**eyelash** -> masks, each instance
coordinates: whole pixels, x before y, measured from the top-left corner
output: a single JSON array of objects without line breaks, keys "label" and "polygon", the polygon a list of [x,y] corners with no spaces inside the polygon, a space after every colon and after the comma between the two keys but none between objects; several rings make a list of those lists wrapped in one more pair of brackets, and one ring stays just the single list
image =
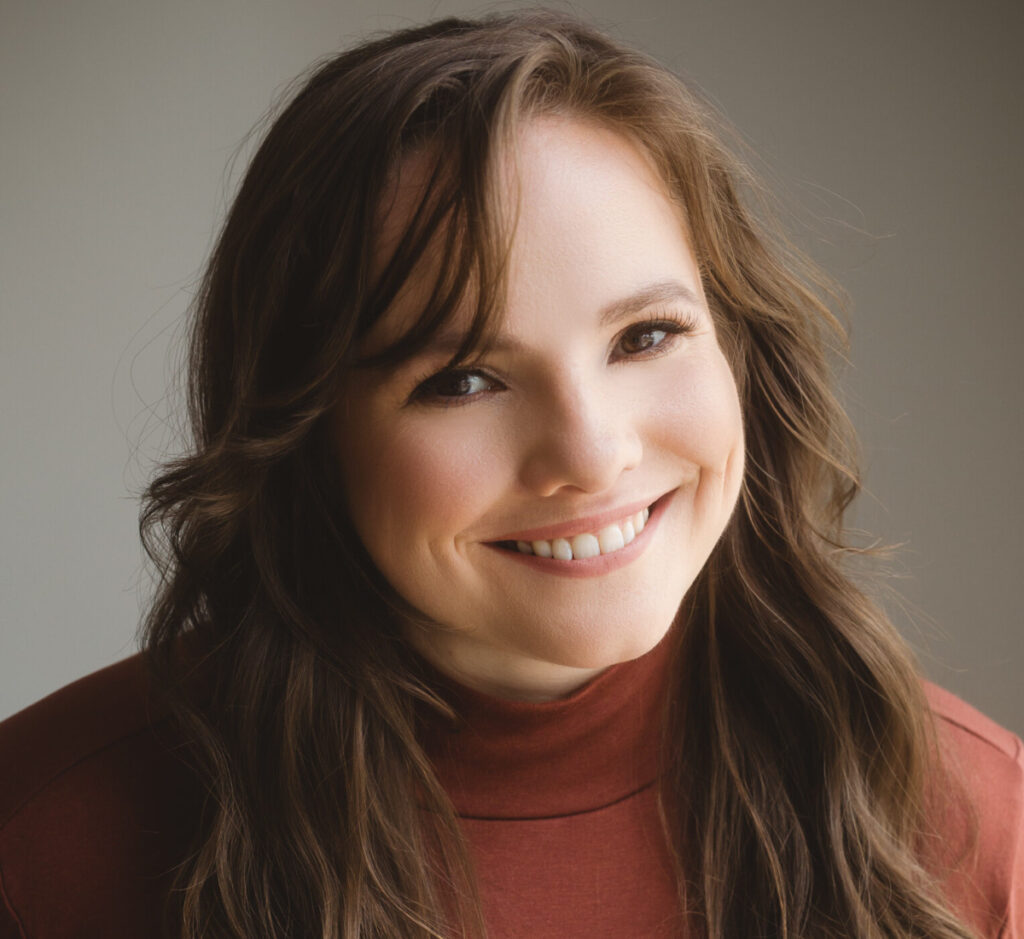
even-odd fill
[{"label": "eyelash", "polygon": [[[635,323],[626,328],[616,340],[616,348],[631,333],[639,336],[655,332],[662,332],[666,334],[658,344],[647,349],[617,357],[614,361],[632,360],[654,358],[665,353],[676,344],[672,341],[677,337],[692,334],[698,327],[698,320],[692,316],[667,313],[656,318]],[[463,406],[494,389],[463,395],[443,395],[432,393],[431,384],[446,378],[457,379],[461,377],[480,376],[491,382],[499,381],[482,369],[464,367],[441,370],[416,381],[414,389],[409,398],[409,403],[420,403],[448,408]]]}]

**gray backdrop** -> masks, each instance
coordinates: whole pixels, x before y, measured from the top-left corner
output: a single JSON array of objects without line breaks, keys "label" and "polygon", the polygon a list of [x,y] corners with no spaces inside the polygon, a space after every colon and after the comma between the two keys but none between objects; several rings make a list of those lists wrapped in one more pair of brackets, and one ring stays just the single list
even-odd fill
[{"label": "gray backdrop", "polygon": [[[903,596],[886,604],[934,677],[1015,731],[1024,733],[1024,655],[1018,594],[1024,522],[1018,484],[1022,454],[1020,272],[1023,6],[1009,2],[761,0],[588,0],[575,7],[697,81],[742,131],[791,205],[796,239],[836,275],[852,296],[852,363],[843,378],[846,399],[863,438],[866,488],[852,522],[884,540],[905,542],[890,583]],[[0,9],[0,395],[3,413],[0,541],[0,718],[82,674],[133,652],[136,624],[149,587],[136,537],[136,495],[158,460],[180,440],[180,404],[167,389],[180,360],[183,313],[248,150],[244,147],[232,173],[228,160],[284,84],[314,60],[373,30],[395,28],[441,15],[517,6],[381,1],[206,2],[1,0]]]}]

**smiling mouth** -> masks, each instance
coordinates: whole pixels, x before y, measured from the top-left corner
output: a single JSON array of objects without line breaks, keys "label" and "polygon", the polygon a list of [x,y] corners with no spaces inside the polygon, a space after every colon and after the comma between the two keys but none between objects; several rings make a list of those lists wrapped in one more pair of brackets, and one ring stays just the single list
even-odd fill
[{"label": "smiling mouth", "polygon": [[598,531],[581,533],[568,538],[554,538],[549,540],[521,541],[502,541],[493,543],[503,549],[537,557],[562,561],[583,560],[615,553],[630,544],[644,529],[650,516],[653,504],[617,522],[604,526]]}]

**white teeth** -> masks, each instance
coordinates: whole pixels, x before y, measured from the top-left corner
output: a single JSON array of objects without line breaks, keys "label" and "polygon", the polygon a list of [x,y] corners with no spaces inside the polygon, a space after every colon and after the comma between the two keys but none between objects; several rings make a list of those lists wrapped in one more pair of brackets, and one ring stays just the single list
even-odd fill
[{"label": "white teeth", "polygon": [[565,539],[557,538],[551,542],[552,555],[554,559],[563,560],[573,560],[573,553],[569,542]]},{"label": "white teeth", "polygon": [[598,534],[597,539],[599,543],[601,554],[608,554],[625,546],[625,539],[623,531],[617,526],[611,525],[601,530]]},{"label": "white teeth", "polygon": [[631,543],[643,530],[650,515],[650,508],[645,508],[620,523],[606,526],[597,533],[585,533],[569,538],[556,538],[552,540],[522,541],[515,541],[516,549],[522,553],[535,555],[542,558],[551,558],[565,561],[590,558],[612,553]]},{"label": "white teeth", "polygon": [[584,559],[598,556],[602,553],[598,538],[592,534],[586,533],[575,536],[571,540],[572,555],[574,559]]}]

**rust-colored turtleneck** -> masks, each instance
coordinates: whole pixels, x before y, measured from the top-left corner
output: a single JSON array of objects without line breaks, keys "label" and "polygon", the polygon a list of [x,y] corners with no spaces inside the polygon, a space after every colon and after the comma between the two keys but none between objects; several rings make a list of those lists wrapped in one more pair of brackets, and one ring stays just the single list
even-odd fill
[{"label": "rust-colored turtleneck", "polygon": [[677,902],[671,863],[659,819],[655,784],[662,702],[671,643],[668,638],[640,659],[611,667],[568,697],[541,703],[506,700],[479,693],[447,679],[438,679],[442,692],[461,719],[453,724],[435,717],[423,734],[423,743],[460,818],[476,864],[484,910],[492,939],[507,937],[654,937],[678,935]]},{"label": "rust-colored turtleneck", "polygon": [[[672,632],[653,651],[634,661],[614,666],[566,698],[539,704],[490,697],[433,672],[436,685],[461,718],[453,724],[434,716],[422,739],[457,813],[474,858],[490,939],[567,939],[571,937],[684,937],[670,859],[660,824],[655,783],[663,700],[673,641]],[[948,900],[981,937],[1024,939],[1024,750],[1019,739],[949,693],[925,682],[946,763],[964,783],[975,810],[978,854],[964,857],[973,822],[956,802],[934,820],[939,833],[937,866]]]},{"label": "rust-colored turtleneck", "polygon": [[[436,718],[423,727],[423,741],[460,816],[476,866],[491,939],[641,939],[676,935],[673,877],[658,818],[655,785],[660,699],[670,645],[664,642],[639,660],[614,666],[565,699],[537,704],[498,700],[439,678],[441,689],[463,719],[455,726]],[[79,680],[0,724],[0,939],[139,939],[160,936],[161,914],[174,867],[184,862],[205,789],[179,760],[180,745],[150,697],[141,658],[136,656]],[[1024,939],[1024,756],[1020,740],[950,694],[927,685],[944,753],[963,779],[976,808],[978,853],[948,879],[948,897],[985,939]],[[966,821],[947,811],[935,820],[943,849],[963,843]]]}]

